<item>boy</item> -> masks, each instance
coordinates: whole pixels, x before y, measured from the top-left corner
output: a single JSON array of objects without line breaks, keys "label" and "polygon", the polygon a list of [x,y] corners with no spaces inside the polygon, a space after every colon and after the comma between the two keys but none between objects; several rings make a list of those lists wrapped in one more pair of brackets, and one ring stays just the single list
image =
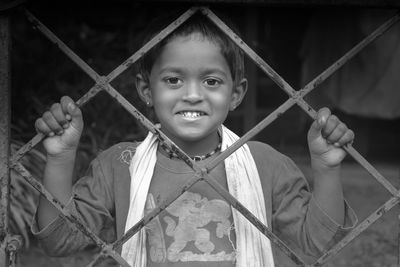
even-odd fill
[{"label": "boy", "polygon": [[[325,108],[320,110],[308,133],[308,140],[314,177],[313,183],[314,193],[310,192],[303,176],[293,162],[267,145],[257,142],[248,142],[209,173],[213,177],[291,247],[314,259],[338,240],[349,226],[354,225],[355,219],[344,201],[340,178],[340,163],[346,154],[340,147],[353,141],[354,133]],[[140,98],[154,110],[162,131],[176,144],[201,165],[205,165],[238,138],[222,125],[228,113],[240,104],[247,90],[247,81],[244,77],[243,56],[240,50],[206,18],[195,15],[142,58],[136,78],[136,85]],[[92,163],[87,175],[72,188],[72,172],[83,123],[81,112],[69,97],[63,97],[60,102],[55,104],[36,121],[36,130],[49,136],[43,141],[48,155],[43,182],[46,188],[106,241],[111,242],[121,236],[147,212],[159,204],[188,179],[193,178],[194,172],[172,152],[158,142],[151,132],[141,144],[123,143],[116,145],[99,155]],[[123,246],[121,254],[133,266],[273,266],[283,266],[272,249],[269,240],[250,224],[204,181],[199,181]],[[41,198],[33,230],[51,255],[64,255],[88,246],[92,241],[60,218],[58,210]]]}]

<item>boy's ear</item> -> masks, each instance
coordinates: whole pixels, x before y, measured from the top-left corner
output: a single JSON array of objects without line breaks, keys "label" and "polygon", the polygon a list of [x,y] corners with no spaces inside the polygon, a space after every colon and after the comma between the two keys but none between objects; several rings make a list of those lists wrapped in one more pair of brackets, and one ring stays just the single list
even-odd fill
[{"label": "boy's ear", "polygon": [[137,74],[135,84],[136,82],[136,87],[138,94],[140,98],[147,106],[151,107],[152,105],[152,97],[150,88],[149,83],[143,76],[142,74]]},{"label": "boy's ear", "polygon": [[238,82],[234,88],[233,87],[232,98],[230,107],[230,111],[232,111],[240,105],[247,91],[248,85],[247,79],[243,78],[239,83]]}]

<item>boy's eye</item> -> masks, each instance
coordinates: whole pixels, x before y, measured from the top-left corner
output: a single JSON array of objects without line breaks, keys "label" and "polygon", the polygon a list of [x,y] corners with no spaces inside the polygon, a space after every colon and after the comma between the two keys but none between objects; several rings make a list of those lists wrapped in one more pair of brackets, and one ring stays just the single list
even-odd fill
[{"label": "boy's eye", "polygon": [[219,80],[211,78],[207,79],[203,82],[208,86],[213,87],[220,85],[222,83]]},{"label": "boy's eye", "polygon": [[182,82],[179,78],[175,77],[168,77],[170,78],[166,78],[165,80],[168,84],[173,85],[178,85]]}]

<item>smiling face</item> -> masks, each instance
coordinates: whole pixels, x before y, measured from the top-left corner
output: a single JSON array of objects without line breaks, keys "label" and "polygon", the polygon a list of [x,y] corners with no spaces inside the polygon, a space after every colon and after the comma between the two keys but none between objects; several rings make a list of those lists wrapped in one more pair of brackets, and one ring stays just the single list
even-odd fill
[{"label": "smiling face", "polygon": [[163,48],[159,56],[152,67],[148,83],[138,74],[138,90],[144,100],[151,103],[160,122],[162,131],[173,141],[190,155],[204,154],[214,149],[218,143],[217,130],[227,117],[228,112],[240,104],[246,90],[246,80],[242,81],[235,86],[226,60],[221,53],[218,45],[199,34],[193,33],[188,36],[178,36],[169,41]]}]

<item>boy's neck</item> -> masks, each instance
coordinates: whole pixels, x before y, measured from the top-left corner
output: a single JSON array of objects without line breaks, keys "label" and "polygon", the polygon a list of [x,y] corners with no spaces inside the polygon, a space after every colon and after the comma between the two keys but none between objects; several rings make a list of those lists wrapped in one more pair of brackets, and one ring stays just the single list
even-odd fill
[{"label": "boy's neck", "polygon": [[217,132],[215,132],[208,137],[198,141],[187,141],[189,142],[177,140],[179,141],[177,141],[173,140],[177,146],[178,146],[189,156],[193,158],[194,157],[206,157],[209,153],[215,154],[216,150],[220,150],[220,143],[222,143],[222,134]]},{"label": "boy's neck", "polygon": [[[218,142],[217,143],[212,150],[207,149],[207,152],[202,153],[197,153],[197,151],[201,151],[192,145],[189,146],[192,153],[188,153],[187,151],[188,150],[183,147],[181,147],[185,152],[187,154],[195,161],[201,161],[209,158],[221,151],[222,143],[222,134],[218,130],[217,134],[218,138]],[[168,147],[163,144],[161,144],[161,151],[163,151],[165,155],[169,157],[170,158],[179,158],[179,156],[168,148]],[[201,142],[201,150],[204,150],[204,147]],[[198,145],[200,142],[196,144]]]}]

